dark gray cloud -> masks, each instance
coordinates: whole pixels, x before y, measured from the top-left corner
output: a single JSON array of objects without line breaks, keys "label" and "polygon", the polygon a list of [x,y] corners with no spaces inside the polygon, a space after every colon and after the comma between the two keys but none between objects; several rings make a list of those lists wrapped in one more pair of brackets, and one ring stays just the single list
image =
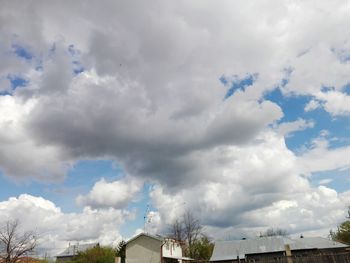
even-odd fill
[{"label": "dark gray cloud", "polygon": [[[37,141],[44,144],[56,145],[63,148],[73,159],[110,157],[118,161],[130,174],[142,176],[161,181],[170,185],[176,185],[176,181],[180,182],[197,169],[198,161],[191,157],[196,151],[205,151],[223,145],[240,145],[246,143],[268,124],[278,119],[281,115],[280,109],[271,103],[244,102],[231,100],[220,102],[221,98],[212,98],[219,101],[217,105],[219,112],[212,114],[213,106],[208,104],[208,109],[195,118],[188,118],[173,120],[171,109],[163,107],[153,110],[149,103],[147,90],[139,85],[120,83],[116,77],[109,77],[105,79],[83,73],[67,89],[56,96],[43,96],[39,98],[39,102],[33,109],[25,127]],[[207,115],[212,115],[211,119],[207,119]],[[205,173],[200,176],[205,177]]]}]

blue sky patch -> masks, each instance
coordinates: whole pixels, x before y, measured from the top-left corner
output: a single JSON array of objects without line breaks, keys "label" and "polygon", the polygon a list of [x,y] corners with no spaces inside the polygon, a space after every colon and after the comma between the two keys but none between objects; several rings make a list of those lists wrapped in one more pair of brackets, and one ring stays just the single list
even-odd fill
[{"label": "blue sky patch", "polygon": [[[125,176],[121,168],[117,166],[112,160],[84,160],[75,164],[73,168],[69,170],[66,179],[61,183],[40,183],[33,181],[26,183],[22,183],[16,184],[8,179],[0,172],[0,200],[6,200],[11,197],[26,193],[35,196],[45,196],[45,198],[55,203],[64,213],[77,212],[81,211],[81,208],[75,204],[75,200],[78,194],[88,194],[96,182],[97,182],[103,178],[107,181],[114,181],[121,177]],[[154,211],[155,209],[151,204],[148,193],[151,186],[150,184],[145,184],[138,198],[137,202],[131,202],[127,208],[132,211],[136,211],[136,216],[134,220],[130,221],[121,228],[122,236],[131,237],[137,228],[143,228],[144,224],[144,217],[148,204],[150,210]]]},{"label": "blue sky patch", "polygon": [[343,86],[343,89],[342,87],[343,92],[344,92],[348,95],[350,95],[350,83],[346,84],[348,85]]},{"label": "blue sky patch", "polygon": [[121,169],[115,165],[113,161],[109,160],[87,160],[83,161],[79,161],[68,171],[67,176],[64,182],[52,183],[40,183],[33,181],[26,183],[22,183],[16,184],[4,177],[0,170],[0,200],[5,200],[15,195],[20,195],[22,192],[36,196],[44,196],[61,208],[65,213],[70,212],[78,212],[81,208],[76,206],[74,201],[77,196],[77,193],[82,194],[87,194],[96,182],[100,180],[102,177],[109,181],[115,180],[124,175]]},{"label": "blue sky patch", "polygon": [[311,178],[310,179],[312,185],[317,186],[321,184],[322,186],[322,180],[326,181],[327,179],[331,179],[325,185],[333,189],[337,189],[338,192],[344,192],[349,190],[350,186],[350,169],[347,169],[343,170],[336,170],[320,172],[313,173]]},{"label": "blue sky patch", "polygon": [[313,98],[310,96],[284,96],[279,88],[278,88],[265,95],[264,99],[269,100],[277,104],[282,110],[284,114],[283,118],[279,121],[280,123],[287,122],[293,122],[300,118],[314,121],[314,127],[299,131],[297,136],[290,136],[286,138],[286,144],[289,149],[297,153],[303,146],[307,146],[313,138],[317,138],[322,130],[328,130],[330,138],[335,138],[330,141],[330,148],[340,147],[348,144],[350,128],[350,121],[348,117],[340,117],[334,118],[327,112],[323,108],[319,108],[312,111],[306,112],[304,111],[305,105]]},{"label": "blue sky patch", "polygon": [[8,77],[9,81],[10,79],[11,85],[12,90],[14,90],[19,87],[24,87],[28,85],[29,81],[19,76],[15,75],[9,75]]},{"label": "blue sky patch", "polygon": [[27,49],[17,44],[13,44],[12,47],[12,48],[14,52],[18,57],[23,58],[27,60],[31,60],[33,57],[32,53]]},{"label": "blue sky patch", "polygon": [[74,48],[76,47],[72,44],[68,46],[68,51],[71,55],[72,56],[80,55],[80,51],[78,49]]},{"label": "blue sky patch", "polygon": [[72,62],[73,64],[73,71],[74,75],[77,75],[85,71],[85,68],[83,67],[79,61],[74,61]]},{"label": "blue sky patch", "polygon": [[73,69],[74,76],[75,75],[77,75],[83,72],[84,72],[84,68],[82,67],[78,67],[80,68]]},{"label": "blue sky patch", "polygon": [[322,92],[326,93],[327,92],[333,91],[336,89],[334,87],[324,86],[322,86],[321,89]]},{"label": "blue sky patch", "polygon": [[73,65],[73,71],[74,75],[77,75],[85,71],[85,69],[84,67],[79,60],[80,58],[80,54],[81,54],[79,50],[72,44],[68,46],[68,52],[71,56],[73,59],[72,63]]},{"label": "blue sky patch", "polygon": [[350,54],[349,50],[345,49],[339,49],[331,48],[331,52],[338,58],[341,63],[348,63],[346,62],[350,61]]},{"label": "blue sky patch", "polygon": [[241,90],[243,91],[249,86],[253,85],[258,76],[258,74],[249,74],[245,77],[241,78],[240,77],[236,75],[230,76],[229,77],[225,76],[220,77],[220,81],[224,86],[229,87],[228,91],[227,91],[225,96],[224,99],[226,99],[233,95],[237,90]]}]

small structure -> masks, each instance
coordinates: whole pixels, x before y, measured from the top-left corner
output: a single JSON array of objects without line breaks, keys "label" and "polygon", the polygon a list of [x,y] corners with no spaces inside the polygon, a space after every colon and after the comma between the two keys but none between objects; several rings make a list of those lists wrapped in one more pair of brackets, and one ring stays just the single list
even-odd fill
[{"label": "small structure", "polygon": [[152,235],[144,233],[142,233],[128,240],[125,246],[125,263],[139,263],[143,262],[152,263],[182,263],[192,260],[189,258],[183,257],[182,248],[180,244],[174,240],[157,235],[157,236]]},{"label": "small structure", "polygon": [[271,237],[262,237],[254,239],[250,239],[227,241],[216,241],[210,262],[224,263],[239,262],[255,262],[267,260],[274,260],[276,261],[285,259],[306,257],[314,255],[330,254],[334,254],[348,252],[350,246],[324,238],[318,237],[306,237],[294,239],[280,236],[275,236]]},{"label": "small structure", "polygon": [[63,252],[56,256],[56,261],[59,262],[64,262],[71,261],[79,252],[83,252],[91,248],[93,248],[100,245],[99,244],[99,243],[80,244],[78,244],[80,243],[73,245],[69,244],[68,248],[63,251]]}]

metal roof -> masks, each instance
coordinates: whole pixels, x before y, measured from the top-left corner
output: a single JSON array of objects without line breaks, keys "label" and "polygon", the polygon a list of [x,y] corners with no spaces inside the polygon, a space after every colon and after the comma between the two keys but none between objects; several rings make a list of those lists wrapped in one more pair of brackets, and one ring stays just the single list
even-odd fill
[{"label": "metal roof", "polygon": [[133,237],[126,242],[126,244],[128,244],[133,241],[140,237],[140,236],[144,236],[149,237],[162,242],[163,240],[164,242],[165,237],[158,235],[153,235],[146,233],[141,233]]},{"label": "metal roof", "polygon": [[291,249],[292,250],[315,249],[335,248],[348,247],[348,246],[341,243],[329,240],[325,238],[317,237],[309,237],[294,239],[278,236],[272,237],[263,237],[255,239],[240,240],[226,241],[221,241],[215,242],[214,250],[210,261],[230,260],[239,258],[242,259],[248,254],[257,254],[274,252],[285,251],[285,245],[289,244]]},{"label": "metal roof", "polygon": [[67,249],[66,249],[61,253],[58,255],[56,256],[59,257],[69,257],[74,256],[78,254],[78,252],[83,252],[91,248],[95,247],[99,245],[99,243],[91,243],[87,244],[81,244],[69,245]]}]

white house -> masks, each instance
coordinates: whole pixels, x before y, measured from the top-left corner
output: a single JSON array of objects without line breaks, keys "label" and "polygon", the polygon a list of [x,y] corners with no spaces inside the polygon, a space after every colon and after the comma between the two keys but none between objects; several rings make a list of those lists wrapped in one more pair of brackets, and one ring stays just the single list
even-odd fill
[{"label": "white house", "polygon": [[183,257],[182,248],[180,244],[173,239],[165,238],[161,236],[156,236],[144,233],[142,233],[128,240],[125,247],[125,263],[141,263],[145,262],[150,263],[183,263],[190,260],[189,258]]}]

